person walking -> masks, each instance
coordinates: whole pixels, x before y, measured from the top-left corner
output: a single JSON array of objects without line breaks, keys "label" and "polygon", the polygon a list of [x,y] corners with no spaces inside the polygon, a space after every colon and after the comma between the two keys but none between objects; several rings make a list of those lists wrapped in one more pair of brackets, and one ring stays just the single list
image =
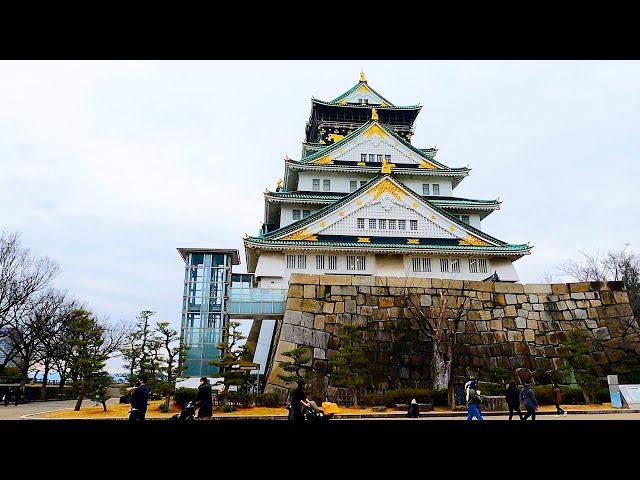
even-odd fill
[{"label": "person walking", "polygon": [[414,397],[409,405],[407,415],[410,417],[414,418],[418,418],[420,415],[419,405]]},{"label": "person walking", "polygon": [[536,411],[538,408],[538,403],[534,392],[532,389],[530,384],[525,383],[523,388],[520,393],[521,398],[524,404],[526,411],[522,419],[525,420],[531,417],[531,420],[535,420]]},{"label": "person walking", "polygon": [[13,390],[13,395],[14,405],[17,406],[20,402],[22,398],[22,390],[19,386],[15,386]]},{"label": "person walking", "polygon": [[512,420],[515,411],[517,412],[519,419],[523,421],[523,415],[520,408],[520,392],[517,387],[515,381],[512,380],[508,382],[508,386],[505,394],[505,398],[509,411],[509,420]]},{"label": "person walking", "polygon": [[213,402],[212,399],[212,388],[209,382],[207,377],[200,377],[200,383],[197,394],[194,400],[194,405],[199,407],[198,411],[197,418],[208,418],[212,417]]},{"label": "person walking", "polygon": [[473,380],[468,382],[467,395],[466,394],[467,400],[468,411],[467,420],[472,420],[474,417],[478,420],[483,420],[480,410],[481,398],[478,390],[477,389],[477,382]]},{"label": "person walking", "polygon": [[291,404],[291,408],[293,413],[292,418],[293,421],[304,421],[305,417],[303,414],[303,407],[309,407],[311,406],[308,400],[307,401],[307,396],[304,390],[306,386],[306,382],[302,380],[298,382],[297,387],[294,392],[292,398]]},{"label": "person walking", "polygon": [[557,417],[561,414],[567,415],[566,414],[568,413],[560,407],[560,404],[562,400],[562,394],[557,384],[553,384],[552,397],[553,402],[556,408],[556,413],[555,417]]},{"label": "person walking", "polygon": [[135,387],[131,393],[129,420],[145,420],[149,395],[149,390],[146,384],[147,380],[147,375],[140,375],[138,379],[139,385]]}]

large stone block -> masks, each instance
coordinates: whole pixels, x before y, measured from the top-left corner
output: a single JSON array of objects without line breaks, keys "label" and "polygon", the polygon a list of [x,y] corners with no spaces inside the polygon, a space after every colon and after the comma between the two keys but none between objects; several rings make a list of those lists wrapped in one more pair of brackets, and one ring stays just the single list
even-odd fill
[{"label": "large stone block", "polygon": [[569,292],[569,288],[567,284],[551,284],[552,293],[555,294],[568,294]]},{"label": "large stone block", "polygon": [[296,284],[312,284],[317,285],[319,282],[319,275],[310,274],[292,273],[289,280],[289,285]]},{"label": "large stone block", "polygon": [[552,290],[551,285],[547,284],[523,284],[523,290],[525,294],[551,294]]},{"label": "large stone block", "polygon": [[304,298],[308,298],[315,299],[316,297],[316,286],[314,285],[304,285],[304,289],[303,294]]},{"label": "large stone block", "polygon": [[287,292],[287,297],[290,298],[302,298],[303,296],[303,285],[297,284],[290,284],[290,285]]},{"label": "large stone block", "polygon": [[495,282],[495,293],[505,293],[520,294],[524,293],[523,285],[518,283],[499,282]]},{"label": "large stone block", "polygon": [[352,276],[348,275],[321,275],[319,278],[319,285],[351,285],[352,280]]}]

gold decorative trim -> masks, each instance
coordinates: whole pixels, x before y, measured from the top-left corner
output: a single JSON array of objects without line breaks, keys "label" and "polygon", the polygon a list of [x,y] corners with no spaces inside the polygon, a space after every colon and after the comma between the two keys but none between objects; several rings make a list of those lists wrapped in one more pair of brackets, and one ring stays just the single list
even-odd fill
[{"label": "gold decorative trim", "polygon": [[388,106],[388,104],[384,102],[380,102],[382,103],[379,105],[383,107]]},{"label": "gold decorative trim", "polygon": [[399,200],[401,200],[400,195],[408,195],[407,192],[398,187],[397,185],[388,179],[385,179],[373,188],[366,192],[368,194],[372,194],[375,196],[373,198],[374,200],[386,192],[390,193]]},{"label": "gold decorative trim", "polygon": [[328,135],[328,139],[332,139],[335,142],[337,142],[344,138],[344,135],[336,134],[338,133],[335,133]]},{"label": "gold decorative trim", "polygon": [[389,163],[384,159],[383,158],[381,169],[381,173],[386,174],[390,174],[391,172],[391,167]]},{"label": "gold decorative trim", "polygon": [[360,76],[360,80],[361,82],[365,82],[366,81],[364,71],[363,73],[363,69],[361,69]]},{"label": "gold decorative trim", "polygon": [[299,241],[303,240],[308,241],[317,241],[317,237],[311,232],[307,233],[305,228],[299,231],[282,238],[281,240]]},{"label": "gold decorative trim", "polygon": [[365,85],[361,85],[357,90],[358,91],[364,92],[368,92],[369,91],[367,87]]},{"label": "gold decorative trim", "polygon": [[363,162],[359,162],[358,161],[357,166],[365,166],[367,165]]},{"label": "gold decorative trim", "polygon": [[455,231],[455,226],[450,226],[449,229],[451,232]]},{"label": "gold decorative trim", "polygon": [[339,101],[338,104],[345,105],[347,103],[345,99],[343,99]]},{"label": "gold decorative trim", "polygon": [[358,237],[357,243],[370,243],[370,238],[362,237]]},{"label": "gold decorative trim", "polygon": [[407,244],[413,244],[417,245],[420,244],[420,240],[418,239],[407,239]]},{"label": "gold decorative trim", "polygon": [[370,137],[375,134],[379,135],[382,138],[386,137],[387,133],[378,125],[374,124],[368,128],[364,133],[365,137]]},{"label": "gold decorative trim", "polygon": [[325,144],[324,140],[321,139],[319,142],[319,144],[325,145],[323,144]]},{"label": "gold decorative trim", "polygon": [[334,162],[332,157],[328,156],[324,157],[323,157],[313,162],[315,164],[333,164]]},{"label": "gold decorative trim", "polygon": [[470,234],[460,239],[459,240],[459,245],[465,245],[486,246],[491,246],[491,244],[484,241]]},{"label": "gold decorative trim", "polygon": [[435,217],[437,216],[433,215],[432,214],[431,219],[435,219],[434,220],[437,218]]},{"label": "gold decorative trim", "polygon": [[323,227],[325,227],[326,224],[323,220],[321,223],[320,221],[320,226]]},{"label": "gold decorative trim", "polygon": [[359,199],[356,203],[358,204],[356,205],[362,205],[362,201],[360,200]]},{"label": "gold decorative trim", "polygon": [[418,203],[415,202],[412,204],[413,208],[417,208],[418,207]]},{"label": "gold decorative trim", "polygon": [[343,212],[339,212],[340,217],[341,216],[344,216],[344,212],[342,211]]},{"label": "gold decorative trim", "polygon": [[438,168],[424,160],[422,160],[418,167],[419,168],[434,169]]},{"label": "gold decorative trim", "polygon": [[371,119],[373,120],[377,120],[379,119],[378,117],[377,110],[374,108],[372,108],[372,115]]}]

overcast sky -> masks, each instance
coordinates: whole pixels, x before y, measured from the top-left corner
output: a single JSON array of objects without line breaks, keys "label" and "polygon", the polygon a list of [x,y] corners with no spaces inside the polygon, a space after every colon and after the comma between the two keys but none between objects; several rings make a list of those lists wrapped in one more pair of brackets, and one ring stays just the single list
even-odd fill
[{"label": "overcast sky", "polygon": [[502,206],[483,221],[482,230],[502,241],[533,244],[532,254],[514,262],[522,283],[540,283],[563,262],[580,254],[639,248],[640,102],[640,61],[373,61],[369,60],[305,61],[94,61],[0,61],[0,228],[20,234],[23,247],[59,262],[61,269],[54,286],[85,302],[95,314],[113,320],[133,320],[143,310],[155,311],[152,321],[168,321],[179,330],[184,265],[177,247],[238,248],[242,262],[234,271],[246,272],[242,237],[257,234],[263,216],[265,187],[275,191],[277,179],[283,178],[285,155],[299,160],[305,125],[311,111],[311,96],[328,102],[358,83],[361,68],[372,88],[398,106],[422,104],[411,143],[419,148],[438,146],[437,161],[451,167],[471,166],[471,172],[454,191],[455,196],[478,199],[502,199]]}]

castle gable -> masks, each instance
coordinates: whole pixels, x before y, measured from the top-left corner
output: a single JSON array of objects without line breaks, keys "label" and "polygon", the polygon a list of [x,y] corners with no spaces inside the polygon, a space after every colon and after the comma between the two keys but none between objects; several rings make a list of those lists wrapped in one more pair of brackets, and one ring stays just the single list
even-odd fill
[{"label": "castle gable", "polygon": [[442,239],[458,245],[494,246],[498,245],[503,246],[501,242],[478,236],[474,229],[426,201],[420,196],[406,187],[389,175],[381,175],[376,179],[333,205],[325,208],[309,218],[288,226],[284,231],[269,238],[273,240],[295,240],[316,241],[320,238],[355,237],[365,244],[370,237],[395,239],[404,239],[402,243],[420,244],[420,239]]},{"label": "castle gable", "polygon": [[[382,160],[387,160],[391,164],[411,165],[418,168],[446,170],[451,169],[436,161],[423,150],[417,149],[386,126],[373,119],[345,137],[339,139],[328,147],[305,158],[303,162],[309,164],[330,165],[339,162],[363,166],[373,163],[381,164]],[[372,108],[372,116],[376,117],[376,111]]]}]

